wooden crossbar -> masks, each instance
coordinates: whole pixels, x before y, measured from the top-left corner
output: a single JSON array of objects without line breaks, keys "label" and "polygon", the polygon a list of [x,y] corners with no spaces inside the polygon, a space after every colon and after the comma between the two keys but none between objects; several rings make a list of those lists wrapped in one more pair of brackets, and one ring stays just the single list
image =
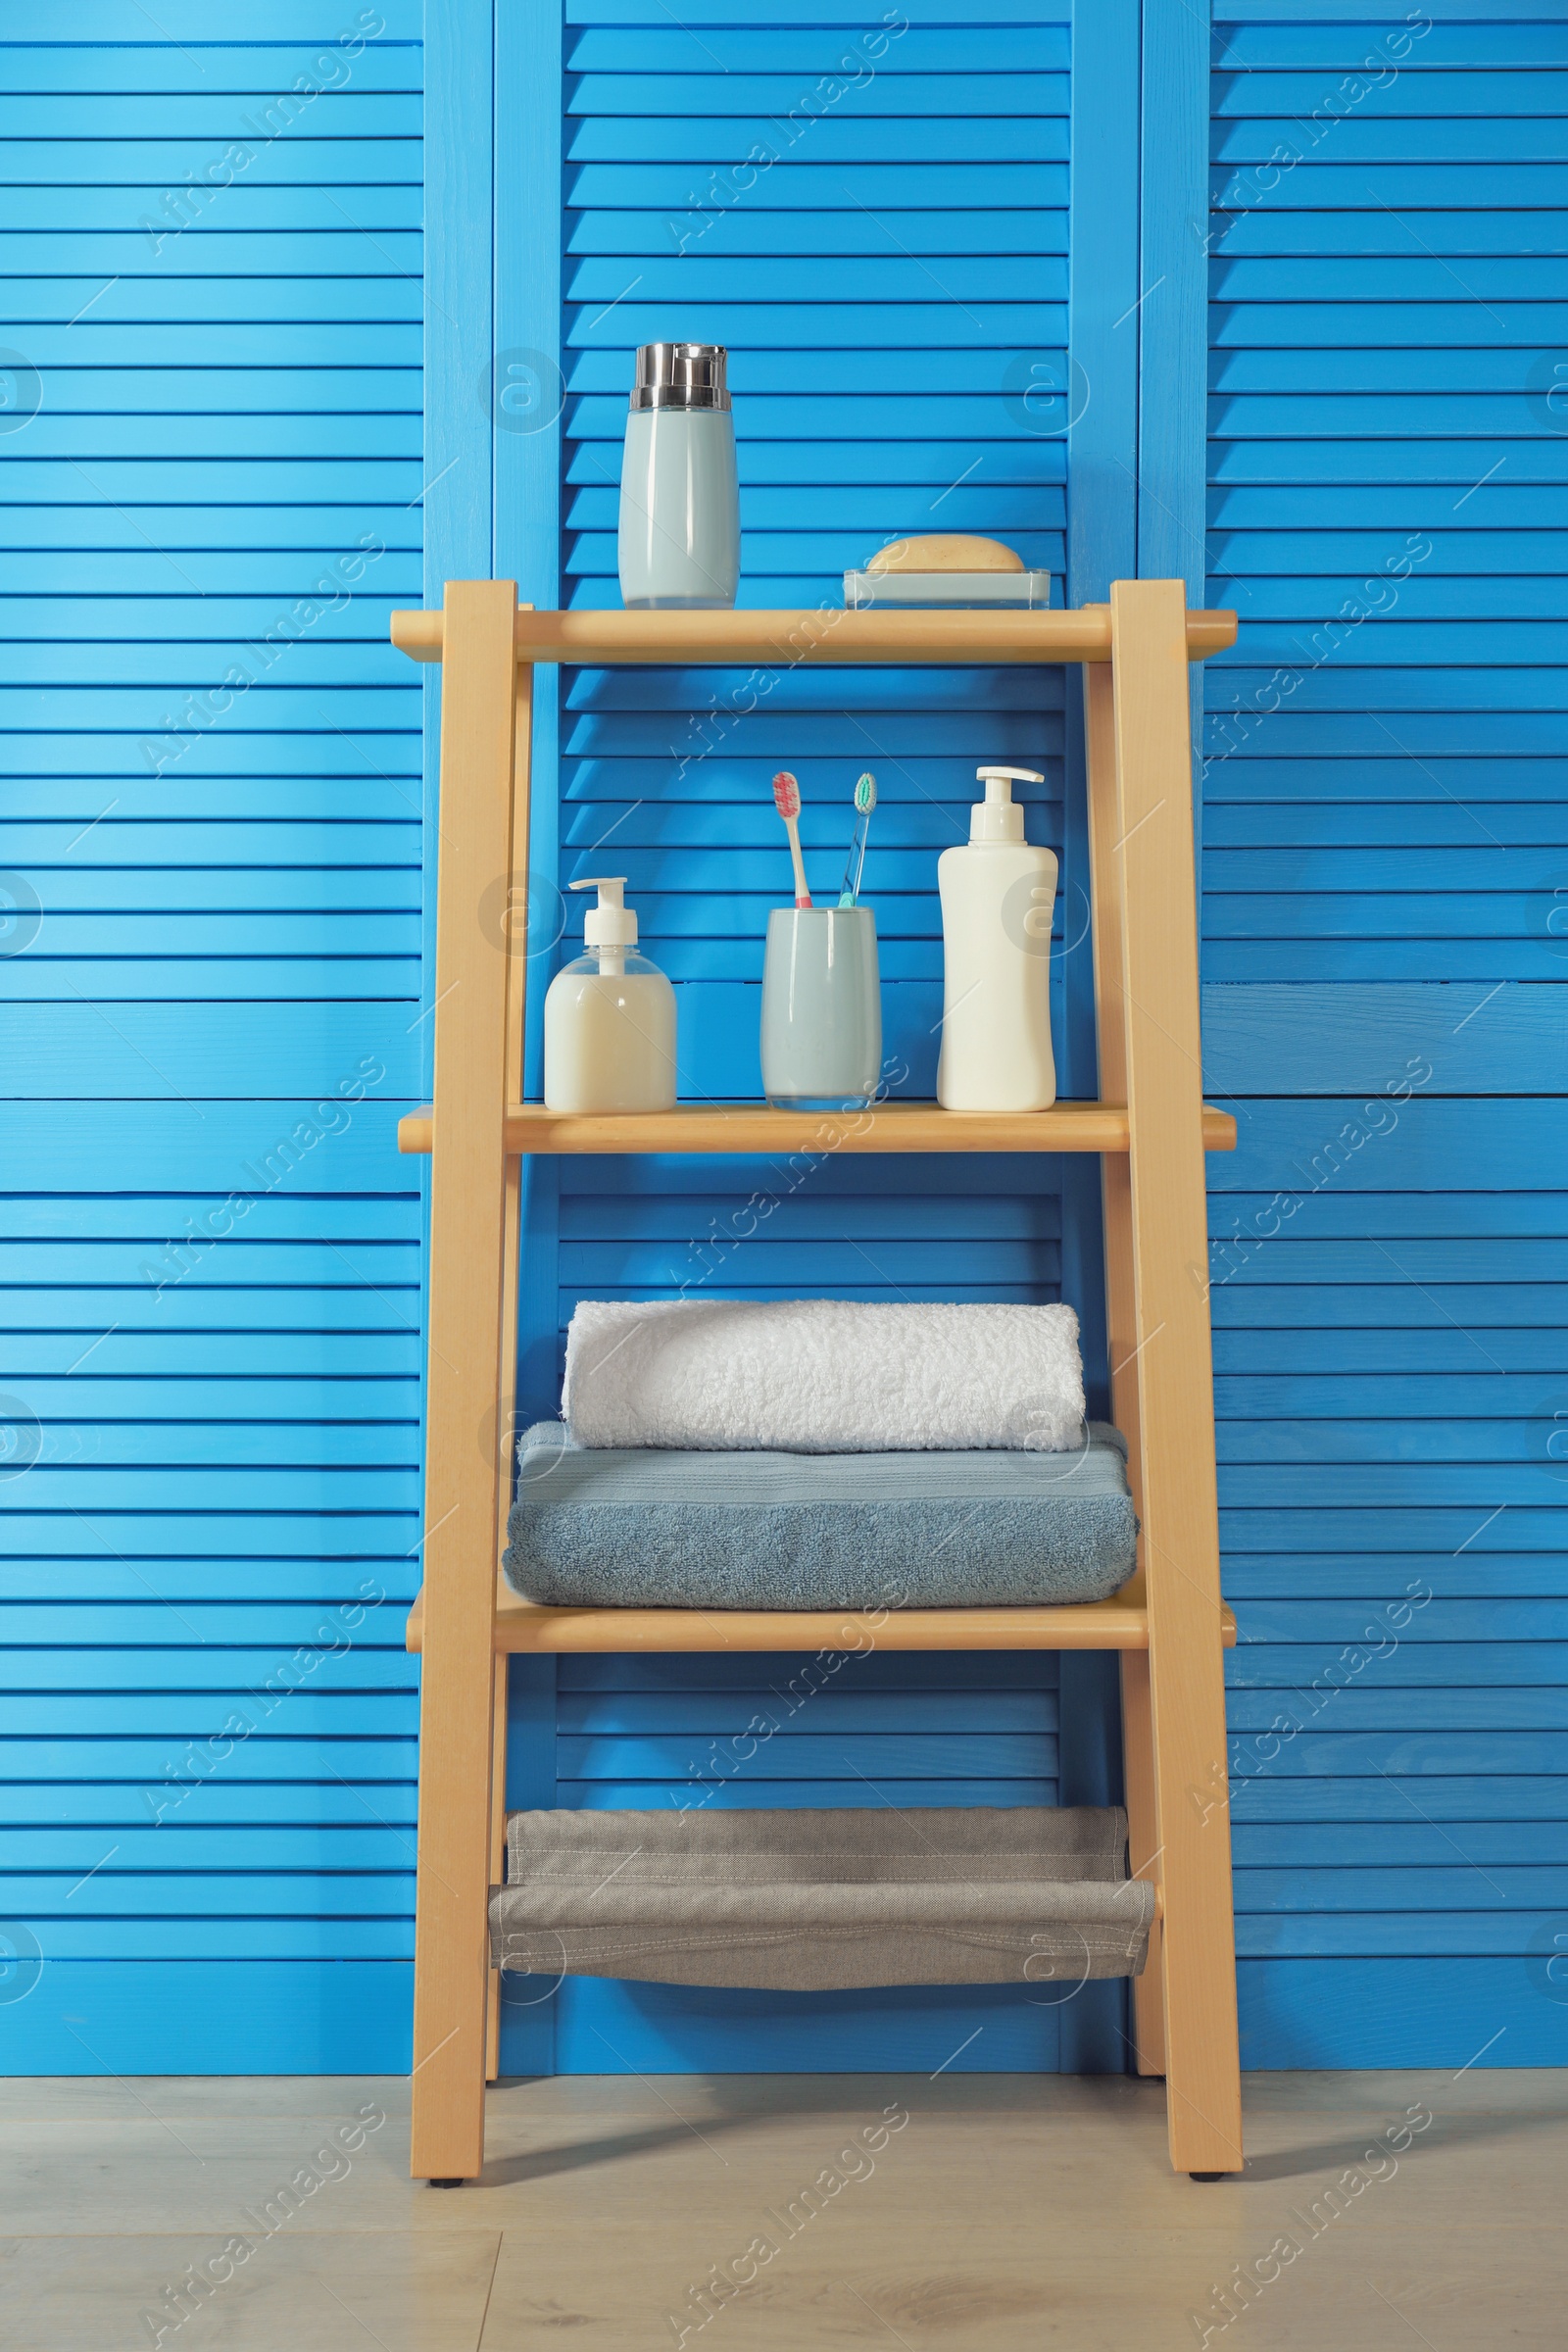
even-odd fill
[{"label": "wooden crossbar", "polygon": [[[692,1647],[682,1612],[533,1610],[496,1587],[510,1490],[521,1158],[541,1152],[808,1150],[820,1122],[751,1105],[689,1106],[643,1120],[563,1119],[515,1100],[523,1036],[526,906],[520,899],[495,920],[494,894],[526,871],[532,667],[542,662],[1070,662],[1084,665],[1102,1101],[1019,1117],[949,1114],[929,1104],[879,1104],[831,1147],[875,1151],[1092,1151],[1102,1154],[1112,1394],[1142,1525],[1139,1576],[1110,1601],[1084,1608],[895,1612],[870,1638],[889,1647],[1099,1647],[1120,1652],[1131,1866],[1157,1888],[1149,1969],[1134,1989],[1138,2067],[1165,2077],[1171,2165],[1199,2176],[1240,2171],[1242,2159],[1222,1654],[1236,1630],[1219,1592],[1203,1152],[1235,1146],[1235,1122],[1200,1097],[1188,664],[1235,640],[1234,614],[1189,612],[1180,581],[1117,582],[1109,606],[1063,612],[550,613],[519,608],[513,582],[449,582],[442,612],[394,614],[393,638],[413,659],[443,662],[433,1108],[404,1121],[401,1149],[432,1153],[424,1585],[409,1633],[422,1656],[412,2173],[445,2182],[476,2178],[483,2162],[485,2081],[496,2065],[495,1981],[487,1957],[487,1892],[501,1873],[507,1653],[523,1649]],[[828,1614],[742,1613],[724,1639],[735,1647],[829,1644]]]},{"label": "wooden crossbar", "polygon": [[[493,1638],[498,1654],[835,1651],[847,1655],[875,1648],[920,1651],[1019,1649],[1144,1651],[1149,1647],[1149,1610],[1141,1577],[1135,1576],[1111,1598],[1091,1603],[1009,1607],[1004,1611],[982,1607],[779,1611],[631,1607],[618,1609],[540,1604],[523,1599],[498,1572]],[[410,1610],[405,1645],[415,1653],[423,1647],[424,1597],[422,1588]],[[1235,1616],[1222,1608],[1221,1639],[1227,1647],[1236,1643]]]},{"label": "wooden crossbar", "polygon": [[[781,667],[843,663],[1098,663],[1111,661],[1112,627],[1107,607],[1071,610],[876,611],[551,612],[517,609],[514,647],[519,663],[611,665],[760,662]],[[447,620],[441,611],[394,612],[391,621],[393,643],[416,662],[441,661]],[[1188,658],[1199,661],[1235,643],[1238,616],[1227,611],[1185,612]]]},{"label": "wooden crossbar", "polygon": [[[898,1101],[847,1112],[797,1112],[752,1103],[684,1104],[662,1113],[596,1115],[553,1111],[538,1103],[512,1103],[505,1117],[506,1149],[514,1155],[648,1152],[705,1153],[847,1152],[888,1153],[985,1150],[1111,1154],[1129,1152],[1131,1131],[1127,1105],[1116,1101],[1062,1102],[1034,1114],[948,1111],[931,1102]],[[433,1106],[405,1115],[399,1122],[399,1151],[413,1155],[431,1152],[434,1133]],[[1238,1133],[1233,1115],[1204,1104],[1201,1115],[1204,1150],[1234,1150]]]}]

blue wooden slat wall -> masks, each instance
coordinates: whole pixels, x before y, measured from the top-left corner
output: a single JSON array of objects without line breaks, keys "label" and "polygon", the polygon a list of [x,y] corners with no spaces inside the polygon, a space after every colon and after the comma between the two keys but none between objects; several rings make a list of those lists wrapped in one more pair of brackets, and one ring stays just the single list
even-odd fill
[{"label": "blue wooden slat wall", "polygon": [[[555,129],[564,197],[560,276],[510,305],[496,342],[562,392],[558,506],[541,475],[548,400],[521,413],[539,431],[500,430],[502,562],[538,600],[613,607],[620,452],[634,346],[663,336],[729,346],[742,477],[743,605],[836,609],[844,571],[898,535],[940,527],[995,532],[1066,584],[1069,310],[1087,313],[1086,348],[1136,301],[1136,194],[1126,251],[1088,295],[1070,272],[1071,28],[1065,5],[1008,0],[977,23],[950,5],[892,10],[880,21],[829,6],[809,24],[737,0],[675,21],[653,0],[568,0]],[[1083,830],[1064,676],[1051,672],[567,672],[561,685],[558,767],[546,743],[532,862],[537,878],[624,870],[648,951],[676,981],[685,1096],[757,1096],[761,933],[789,879],[767,779],[783,763],[801,776],[808,876],[819,892],[838,887],[855,775],[869,765],[880,792],[865,883],[882,944],[886,1044],[894,1092],[931,1094],[941,1002],[936,856],[966,833],[975,763],[989,757],[1046,770],[1028,823],[1065,858],[1054,1011],[1064,1072],[1092,1092],[1082,914]],[[1054,1658],[887,1657],[823,1664],[800,1658],[564,1660],[519,1668],[514,1686],[513,1799],[586,1805],[1049,1802],[1107,1792],[1102,1676]],[[525,1267],[524,1392],[532,1410],[554,1409],[562,1331],[579,1297],[1079,1298],[1094,1337],[1100,1312],[1092,1201],[1057,1164],[824,1161],[812,1166],[647,1160],[567,1162],[536,1191]],[[805,2001],[578,1981],[545,2001],[534,1986],[507,1984],[503,2067],[590,2071],[920,2064],[1002,2069],[1122,2064],[1120,1988],[1094,1988],[1068,2005],[1032,1990],[882,1992]],[[523,127],[497,143],[496,197],[514,172],[546,181],[541,62],[551,40],[541,6],[510,71]],[[1136,17],[1118,6],[1092,39],[1102,126],[1116,104],[1136,136]],[[1108,355],[1099,453],[1133,478],[1133,408],[1112,398]],[[736,1739],[756,1716],[774,1726],[760,1742]],[[514,223],[519,260],[538,216]],[[504,33],[500,123],[510,122]],[[777,160],[739,170],[754,147]]]},{"label": "blue wooden slat wall", "polygon": [[420,1323],[418,1193],[392,1148],[398,1106],[419,1091],[420,688],[385,644],[387,611],[420,596],[420,23],[409,0],[359,10],[280,0],[265,9],[83,0],[59,26],[12,24],[5,52],[8,409],[3,420],[6,772],[0,846],[8,906],[0,978],[8,1139],[3,1200],[5,1462],[5,2064],[18,2072],[331,2071],[407,2065],[416,1687],[400,1627],[416,1572]]},{"label": "blue wooden slat wall", "polygon": [[1209,669],[1205,774],[1205,1045],[1210,1084],[1236,1101],[1243,1142],[1234,1160],[1211,1162],[1215,1343],[1226,1586],[1242,1626],[1230,1675],[1241,1989],[1250,2065],[1558,2064],[1568,2055],[1568,2015],[1546,1975],[1568,1864],[1568,1608],[1557,1416],[1568,1408],[1561,1102],[1562,1076],[1565,887],[1562,549],[1568,479],[1563,319],[1568,30],[1557,6],[1369,8],[1220,0],[1212,58],[1210,599],[1243,614],[1237,653]]}]

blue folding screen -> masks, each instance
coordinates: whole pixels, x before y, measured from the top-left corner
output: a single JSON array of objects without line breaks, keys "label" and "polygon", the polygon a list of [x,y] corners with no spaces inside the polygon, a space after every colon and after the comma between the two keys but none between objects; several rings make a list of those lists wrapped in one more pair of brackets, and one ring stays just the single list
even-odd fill
[{"label": "blue folding screen", "polygon": [[1568,510],[1564,113],[1568,108],[1568,29],[1559,7],[1366,9],[1224,0],[1214,13],[1211,237],[1210,600],[1241,612],[1239,648],[1209,671],[1205,775],[1204,1025],[1208,1084],[1236,1098],[1242,1149],[1210,1167],[1224,1578],[1245,1637],[1231,1662],[1235,1842],[1245,2055],[1251,2065],[1546,2064],[1568,2057],[1563,1967],[1568,1819],[1565,1575],[1562,1106],[1564,813],[1562,528]]},{"label": "blue folding screen", "polygon": [[417,8],[277,5],[242,12],[176,1],[86,0],[58,21],[7,24],[6,351],[0,361],[6,645],[0,986],[6,1094],[4,1413],[6,1897],[0,1974],[6,2066],[24,2072],[320,2071],[407,2064],[416,1689],[401,1619],[418,1575],[418,1186],[394,1155],[395,1117],[419,1081],[420,689],[385,642],[389,609],[419,595],[421,61]]},{"label": "blue folding screen", "polygon": [[[1213,28],[1184,0],[815,9],[808,26],[746,0],[653,0],[344,10],[81,0],[52,38],[7,44],[9,316],[0,374],[8,641],[0,1002],[11,1104],[4,1208],[9,1913],[0,1964],[8,2062],[46,2071],[401,2067],[407,2060],[416,1676],[400,1612],[417,1578],[418,1172],[392,1154],[394,1115],[427,1088],[433,727],[439,692],[385,646],[386,611],[460,575],[515,574],[534,602],[611,602],[618,429],[633,343],[662,331],[731,345],[743,461],[748,603],[834,604],[840,570],[906,530],[971,527],[1008,538],[1081,603],[1137,569],[1242,612],[1241,646],[1206,673],[1204,1008],[1209,1086],[1239,1112],[1241,1152],[1210,1163],[1224,1568],[1243,1637],[1230,1668],[1244,2055],[1250,2065],[1551,2062],[1564,2056],[1564,1740],[1558,1034],[1568,844],[1560,837],[1564,28],[1559,8],[1225,0]],[[1029,822],[1064,860],[1054,1004],[1064,1091],[1093,1092],[1074,700],[1054,674],[799,671],[541,678],[534,1015],[557,952],[557,883],[612,858],[680,992],[689,1093],[753,1090],[760,920],[786,874],[766,778],[784,760],[803,776],[813,881],[833,883],[856,773],[880,779],[871,871],[902,1088],[929,1086],[939,965],[931,879],[988,754],[1048,771]],[[1073,1800],[1114,1788],[1115,1706],[1096,1661],[881,1658],[533,1663],[514,1684],[513,1793],[529,1802]],[[1102,1378],[1095,1169],[853,1162],[798,1170],[607,1162],[540,1172],[528,1200],[522,1396],[553,1404],[563,1320],[583,1294],[1072,1297]],[[1010,1994],[788,2003],[510,1985],[505,2050],[515,2068],[1118,2065],[1116,1995],[1051,2009]],[[1206,275],[1212,409],[1206,590],[1199,395]]]}]

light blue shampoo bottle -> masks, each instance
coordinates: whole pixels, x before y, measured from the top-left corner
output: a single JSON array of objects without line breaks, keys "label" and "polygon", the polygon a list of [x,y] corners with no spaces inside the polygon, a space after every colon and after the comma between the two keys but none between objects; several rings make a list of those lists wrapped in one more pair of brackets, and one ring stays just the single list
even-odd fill
[{"label": "light blue shampoo bottle", "polygon": [[724,346],[659,343],[639,348],[624,445],[618,531],[618,567],[623,603],[627,609],[727,609],[733,607],[738,585],[740,545],[736,458]]}]

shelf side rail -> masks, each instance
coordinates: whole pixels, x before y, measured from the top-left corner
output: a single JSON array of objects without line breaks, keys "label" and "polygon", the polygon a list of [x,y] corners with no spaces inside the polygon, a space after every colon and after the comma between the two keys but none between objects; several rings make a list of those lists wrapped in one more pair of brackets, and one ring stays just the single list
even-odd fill
[{"label": "shelf side rail", "polygon": [[[1120,951],[1120,1025],[1129,1114],[1128,1198],[1132,1267],[1132,1327],[1119,1338],[1123,1363],[1132,1341],[1149,1638],[1147,1737],[1163,1904],[1161,1973],[1168,2136],[1173,2169],[1198,2174],[1240,2172],[1242,2144],[1206,1232],[1188,661],[1182,582],[1139,579],[1112,585],[1112,684]],[[1125,1269],[1112,1253],[1117,1315],[1126,1314]]]},{"label": "shelf side rail", "polygon": [[420,1713],[411,2172],[416,2179],[474,2179],[482,2168],[490,1989],[487,1908],[492,1865],[497,1671],[493,1638],[497,1539],[509,1493],[510,1413],[499,1413],[515,1334],[506,1329],[508,1231],[515,1238],[515,1180],[506,1152],[505,1110],[518,1076],[509,1065],[510,1038],[521,1015],[520,987],[505,946],[510,926],[489,920],[498,882],[526,861],[526,842],[514,846],[514,805],[526,806],[529,736],[514,657],[516,588],[513,581],[448,582],[441,725],[434,1059],[437,1094],[446,1114],[433,1150],[430,1180],[423,1634]]}]

